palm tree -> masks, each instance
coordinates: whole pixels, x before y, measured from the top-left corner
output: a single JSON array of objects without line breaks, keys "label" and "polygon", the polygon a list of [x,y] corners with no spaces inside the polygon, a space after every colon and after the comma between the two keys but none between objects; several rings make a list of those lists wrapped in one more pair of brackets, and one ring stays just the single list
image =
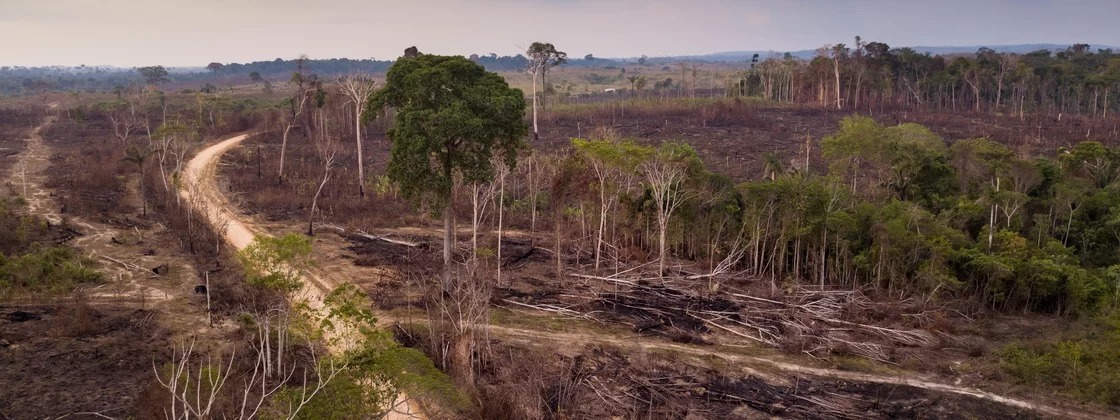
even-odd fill
[{"label": "palm tree", "polygon": [[142,203],[142,215],[146,217],[146,207],[145,186],[143,170],[144,164],[148,157],[152,155],[155,151],[146,149],[142,150],[133,144],[127,148],[125,157],[121,159],[122,161],[134,164],[137,166],[140,176],[139,180],[140,192],[140,196]]},{"label": "palm tree", "polygon": [[772,181],[776,180],[776,174],[783,172],[783,166],[777,155],[773,152],[768,152],[763,155],[764,169],[764,176],[768,177]]}]

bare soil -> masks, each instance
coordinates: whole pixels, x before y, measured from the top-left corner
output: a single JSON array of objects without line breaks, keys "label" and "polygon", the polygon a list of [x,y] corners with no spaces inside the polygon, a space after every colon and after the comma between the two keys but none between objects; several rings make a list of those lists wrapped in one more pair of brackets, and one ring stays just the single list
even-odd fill
[{"label": "bare soil", "polygon": [[[141,216],[136,179],[115,167],[124,152],[108,140],[111,134],[95,130],[79,136],[87,126],[59,116],[51,116],[37,129],[21,138],[24,147],[11,171],[26,168],[26,179],[4,193],[24,196],[30,216],[50,221],[55,243],[71,245],[101,273],[105,283],[63,296],[28,298],[0,303],[0,372],[0,413],[7,418],[52,418],[79,413],[78,418],[96,418],[99,414],[116,418],[162,418],[163,395],[153,380],[153,367],[169,361],[171,345],[193,339],[210,348],[223,348],[235,326],[221,316],[230,306],[220,307],[212,328],[207,323],[205,294],[196,293],[196,287],[204,283],[202,271],[182,253],[177,235],[162,224]],[[212,285],[225,285],[236,270],[211,271]],[[84,181],[104,175],[104,182]]]},{"label": "bare soil", "polygon": [[132,306],[80,301],[74,304],[18,306],[0,306],[0,372],[0,417],[15,419],[48,418],[96,418],[93,412],[116,418],[139,417],[148,405],[160,406],[158,401],[146,401],[145,393],[153,381],[153,365],[160,366],[171,358],[169,344],[174,334],[163,326],[165,320],[159,311]]}]

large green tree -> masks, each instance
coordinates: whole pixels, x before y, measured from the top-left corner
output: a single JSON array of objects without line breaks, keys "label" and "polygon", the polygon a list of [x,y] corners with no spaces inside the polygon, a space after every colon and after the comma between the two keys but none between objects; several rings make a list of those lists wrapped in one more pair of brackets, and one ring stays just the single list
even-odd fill
[{"label": "large green tree", "polygon": [[442,209],[445,227],[443,255],[446,273],[450,266],[453,229],[453,188],[457,177],[465,183],[486,182],[494,176],[492,157],[497,153],[511,168],[515,165],[517,153],[528,131],[524,116],[526,106],[523,92],[519,89],[510,88],[503,78],[460,56],[444,56],[420,54],[414,57],[402,57],[389,69],[384,86],[372,95],[364,115],[365,119],[376,118],[385,106],[396,108],[394,121],[388,133],[392,146],[387,176],[399,185],[401,195],[417,203],[425,203],[433,209]]},{"label": "large green tree", "polygon": [[169,81],[169,73],[164,66],[148,66],[146,67],[141,67],[136,69],[144,78],[147,84],[153,86]]}]

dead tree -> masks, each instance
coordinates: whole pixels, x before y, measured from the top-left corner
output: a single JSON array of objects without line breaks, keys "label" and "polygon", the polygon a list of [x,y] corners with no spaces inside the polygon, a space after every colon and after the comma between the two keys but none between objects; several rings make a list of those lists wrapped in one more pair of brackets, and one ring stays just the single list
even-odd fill
[{"label": "dead tree", "polygon": [[330,171],[335,166],[336,158],[339,149],[338,145],[330,135],[327,126],[326,121],[320,120],[321,129],[315,137],[314,142],[315,149],[323,169],[323,174],[319,185],[313,197],[311,208],[309,214],[308,230],[307,234],[312,237],[314,233],[313,224],[314,216],[317,209],[317,201],[323,190],[330,178]]},{"label": "dead tree", "polygon": [[108,113],[108,117],[113,128],[114,134],[119,140],[123,146],[127,145],[127,141],[132,132],[138,129],[142,126],[134,112],[134,108],[130,107],[128,109],[118,108]]},{"label": "dead tree", "polygon": [[227,364],[223,367],[221,356],[216,365],[208,354],[205,363],[199,363],[196,374],[191,364],[191,358],[195,345],[193,340],[189,345],[183,344],[181,351],[174,348],[170,367],[166,373],[166,377],[152,364],[157,380],[170,394],[172,399],[167,414],[169,419],[210,418],[221,392],[232,372],[235,356],[231,355]]},{"label": "dead tree", "polygon": [[478,237],[479,226],[484,218],[489,204],[495,192],[496,184],[492,182],[482,184],[471,184],[472,222],[471,255],[471,261],[473,265],[477,265]]},{"label": "dead tree", "polygon": [[365,188],[364,167],[361,130],[362,125],[361,116],[365,111],[368,102],[367,100],[370,94],[374,91],[375,83],[371,76],[359,74],[354,74],[347,76],[341,76],[337,79],[337,83],[342,93],[348,98],[349,102],[353,104],[355,112],[354,116],[355,120],[355,133],[357,152],[357,163],[359,183],[359,195],[365,198]]},{"label": "dead tree", "polygon": [[473,270],[467,270],[450,276],[442,276],[443,285],[431,290],[429,295],[428,314],[433,326],[439,326],[430,330],[433,335],[432,340],[436,345],[444,366],[455,377],[468,384],[474,383],[474,357],[478,336],[484,336],[489,314],[489,303],[493,285]]},{"label": "dead tree", "polygon": [[685,192],[680,189],[686,175],[685,168],[679,160],[685,156],[672,148],[658,152],[658,156],[642,165],[642,170],[654,201],[659,235],[659,274],[664,276],[667,257],[667,235],[669,222],[673,214],[683,203],[687,197]]},{"label": "dead tree", "polygon": [[841,88],[841,61],[846,59],[847,57],[848,48],[843,44],[835,44],[831,49],[836,91],[836,109],[842,109]]},{"label": "dead tree", "polygon": [[496,280],[498,285],[501,285],[502,248],[503,230],[504,203],[505,199],[505,181],[510,172],[509,167],[505,165],[501,159],[496,159],[495,168],[495,175],[498,181],[498,209],[496,259]]},{"label": "dead tree", "polygon": [[279,165],[278,182],[283,182],[283,177],[286,147],[289,133],[292,129],[300,126],[299,123],[304,112],[308,99],[308,92],[305,85],[306,77],[303,73],[303,64],[307,57],[301,55],[297,60],[297,69],[292,78],[293,83],[297,85],[297,90],[294,96],[290,100],[291,117],[286,125],[282,135],[282,144],[279,161]]}]

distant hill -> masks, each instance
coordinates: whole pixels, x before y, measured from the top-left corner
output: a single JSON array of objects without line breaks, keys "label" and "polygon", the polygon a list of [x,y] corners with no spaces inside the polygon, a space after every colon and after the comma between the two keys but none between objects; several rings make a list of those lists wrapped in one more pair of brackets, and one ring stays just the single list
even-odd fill
[{"label": "distant hill", "polygon": [[[1022,54],[1044,49],[1053,51],[1064,50],[1070,45],[1058,44],[1017,44],[1015,45],[984,45],[962,46],[914,46],[910,48],[922,53],[928,53],[932,55],[943,55],[975,53],[980,47],[988,47],[998,52]],[[786,51],[775,51],[771,50],[765,51],[742,51],[720,52],[703,55],[671,57],[677,59],[689,59],[694,60],[739,62],[751,59],[754,54],[758,54],[761,61],[772,55],[784,55]],[[815,54],[815,50],[787,51],[795,57],[802,58],[812,58]],[[1104,49],[1120,49],[1112,46],[1090,44],[1091,50]]]}]

